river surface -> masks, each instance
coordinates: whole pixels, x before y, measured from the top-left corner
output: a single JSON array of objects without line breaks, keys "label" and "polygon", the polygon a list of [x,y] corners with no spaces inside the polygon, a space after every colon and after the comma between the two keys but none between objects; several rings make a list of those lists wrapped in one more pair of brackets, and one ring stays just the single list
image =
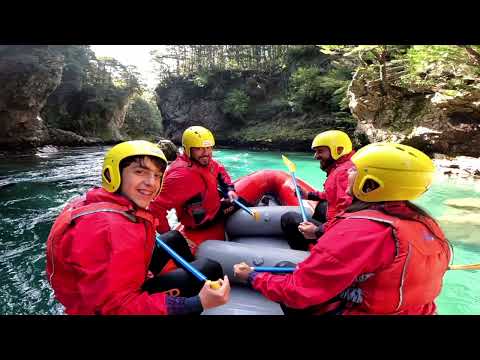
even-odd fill
[{"label": "river surface", "polygon": [[[101,184],[100,175],[103,156],[109,147],[65,148],[46,147],[30,153],[0,154],[0,272],[0,314],[63,314],[62,306],[56,302],[45,276],[45,259],[46,239],[53,221],[68,200],[93,186]],[[480,314],[480,271],[449,271],[445,277],[443,290],[437,301],[439,314]],[[438,176],[430,190],[416,202],[430,211],[434,216],[443,219],[452,217],[476,218],[473,211],[455,209],[444,204],[445,200],[455,198],[480,198],[480,184],[471,180],[455,180]],[[214,154],[227,168],[233,179],[261,169],[285,169],[280,152],[217,149]],[[455,223],[441,221],[446,233],[454,248],[454,264],[480,263],[480,226],[478,221]],[[319,170],[319,163],[308,153],[287,153],[288,158],[297,164],[297,176],[320,190],[325,179],[325,174]]]}]

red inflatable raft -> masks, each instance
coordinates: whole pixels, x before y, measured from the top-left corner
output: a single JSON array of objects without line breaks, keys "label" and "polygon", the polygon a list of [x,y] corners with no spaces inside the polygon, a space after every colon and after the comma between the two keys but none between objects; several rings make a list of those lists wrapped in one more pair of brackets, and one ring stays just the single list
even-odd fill
[{"label": "red inflatable raft", "polygon": [[[294,188],[291,175],[285,171],[275,170],[260,170],[237,179],[234,183],[237,194],[251,204],[257,205],[262,199],[266,195],[273,198],[278,205],[283,206],[299,206],[298,200],[294,193]],[[186,229],[183,225],[179,224],[175,229],[181,232],[185,237],[189,243],[193,253],[195,254],[197,247],[206,240],[225,240],[225,227],[223,221],[215,225],[204,229],[196,230]],[[315,189],[303,180],[297,178],[297,185],[305,192],[312,191]],[[313,213],[317,202],[304,200],[303,202],[306,209]],[[173,261],[169,261],[162,272],[167,272],[175,268]]]}]

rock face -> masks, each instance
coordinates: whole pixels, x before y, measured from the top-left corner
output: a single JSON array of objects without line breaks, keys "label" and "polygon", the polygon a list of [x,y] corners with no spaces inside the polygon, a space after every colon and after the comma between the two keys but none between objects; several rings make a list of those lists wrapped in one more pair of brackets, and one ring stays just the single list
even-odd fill
[{"label": "rock face", "polygon": [[165,136],[176,143],[181,143],[181,137],[184,130],[188,127],[194,125],[199,125],[207,127],[215,134],[221,132],[229,125],[225,120],[226,117],[222,110],[222,103],[227,91],[231,88],[235,88],[247,82],[248,75],[245,71],[242,78],[233,78],[230,73],[225,72],[217,74],[217,79],[209,82],[211,85],[205,86],[195,82],[195,79],[178,79],[173,83],[156,89],[157,97],[157,103],[162,116]]},{"label": "rock face", "polygon": [[[206,127],[214,133],[221,132],[224,116],[215,100],[205,99],[197,99],[187,102],[180,100],[182,98],[181,89],[172,89],[167,96],[163,97],[159,107],[161,110],[166,138],[167,137],[177,143],[180,143],[183,130],[192,125],[201,125]],[[175,106],[181,104],[184,106]]]},{"label": "rock face", "polygon": [[354,76],[348,91],[349,105],[353,116],[358,120],[357,133],[364,133],[371,142],[384,141],[391,141],[400,142],[414,146],[430,154],[435,153],[441,153],[454,156],[461,155],[480,157],[480,89],[463,92],[448,90],[440,90],[429,93],[412,92],[398,87],[392,87],[388,94],[383,94],[375,87],[366,74],[359,70]]},{"label": "rock face", "polygon": [[63,67],[63,57],[46,46],[0,46],[0,81],[2,88],[0,95],[0,143],[4,147],[32,145],[41,145],[48,141],[49,134],[44,122],[40,116],[40,111],[49,96],[61,82]]},{"label": "rock face", "polygon": [[49,144],[62,145],[86,145],[102,143],[112,143],[125,140],[121,130],[124,124],[130,97],[130,92],[111,84],[100,86],[93,85],[88,78],[92,72],[91,60],[95,56],[88,46],[0,46],[0,82],[2,86],[0,93],[0,146],[7,149],[33,147]]},{"label": "rock face", "polygon": [[120,131],[124,124],[129,102],[129,94],[120,90],[97,88],[85,83],[84,72],[70,70],[67,66],[60,84],[49,97],[41,113],[43,117],[50,126],[72,132],[87,138],[100,138],[104,141],[109,142],[122,141],[124,138]]},{"label": "rock face", "polygon": [[[217,145],[263,149],[288,149],[292,151],[308,151],[314,136],[319,132],[333,128],[343,130],[353,134],[356,124],[352,118],[346,119],[338,117],[326,110],[304,114],[295,112],[282,96],[285,92],[285,80],[282,76],[272,77],[249,71],[238,73],[226,71],[215,74],[208,82],[208,86],[197,83],[195,79],[177,79],[169,84],[156,89],[158,106],[162,115],[164,135],[175,143],[180,144],[183,131],[188,127],[194,125],[205,126],[213,132]],[[242,90],[249,96],[249,110],[244,116],[235,118],[224,111],[224,101],[231,90]]]},{"label": "rock face", "polygon": [[97,138],[93,138],[89,137],[89,138],[84,137],[72,132],[59,129],[52,128],[48,130],[49,137],[47,142],[55,145],[72,146],[85,146],[99,144],[104,143],[103,139]]},{"label": "rock face", "polygon": [[476,158],[464,156],[459,156],[453,159],[449,159],[445,156],[440,154],[434,154],[434,162],[438,172],[443,175],[450,177],[461,178],[470,178],[480,180],[480,158]]}]

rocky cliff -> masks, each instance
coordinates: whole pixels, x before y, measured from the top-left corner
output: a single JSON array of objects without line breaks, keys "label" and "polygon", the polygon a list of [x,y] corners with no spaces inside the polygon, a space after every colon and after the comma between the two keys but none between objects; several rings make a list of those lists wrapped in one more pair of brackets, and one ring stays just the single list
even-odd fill
[{"label": "rocky cliff", "polygon": [[[217,145],[254,148],[285,149],[297,151],[309,150],[314,134],[332,128],[342,129],[352,134],[357,123],[345,114],[334,114],[321,107],[308,113],[301,113],[294,110],[285,97],[286,78],[282,75],[270,76],[257,72],[249,71],[236,72],[224,71],[216,73],[203,84],[198,82],[196,78],[178,78],[165,85],[157,87],[157,103],[162,115],[165,136],[180,145],[182,132],[189,126],[200,125],[207,127],[215,134]],[[243,115],[233,116],[226,110],[225,101],[231,92],[238,90],[244,92],[248,99],[248,109]]]},{"label": "rocky cliff", "polygon": [[480,157],[480,82],[477,87],[473,86],[467,91],[442,89],[440,86],[427,91],[418,92],[399,87],[392,87],[388,93],[380,91],[376,82],[369,79],[367,74],[359,70],[355,75],[350,85],[348,93],[352,115],[358,120],[357,133],[366,135],[370,142],[390,140],[412,145],[430,154],[435,153],[447,154],[451,156],[463,155],[476,157]]},{"label": "rocky cliff", "polygon": [[49,96],[61,82],[64,62],[63,56],[56,52],[52,51],[46,46],[0,46],[0,82],[2,86],[0,93],[0,140],[0,144],[6,147],[17,146],[41,145],[49,141],[49,133],[45,123],[40,116],[40,111],[45,104]]},{"label": "rocky cliff", "polygon": [[[0,80],[2,87],[0,94],[0,147],[7,148],[15,147],[20,148],[40,146],[45,144],[64,145],[87,145],[99,143],[114,143],[122,140],[126,137],[122,131],[131,95],[129,89],[119,88],[114,85],[108,73],[104,72],[98,75],[98,65],[95,69],[94,55],[87,46],[0,46]],[[99,83],[92,83],[92,78]]]},{"label": "rocky cliff", "polygon": [[[404,88],[391,85],[387,93],[378,87],[378,83],[362,67],[355,74],[347,91],[351,113],[334,110],[328,106],[331,96],[323,95],[307,108],[298,109],[289,96],[292,74],[300,66],[315,66],[319,73],[316,82],[338,59],[321,54],[317,51],[310,54],[307,60],[296,59],[282,71],[272,74],[256,71],[224,71],[210,72],[206,77],[200,74],[183,77],[171,78],[156,89],[157,104],[163,119],[164,136],[179,144],[183,129],[196,124],[205,125],[214,132],[218,145],[241,147],[295,150],[304,151],[309,149],[313,137],[316,133],[333,128],[344,130],[352,136],[356,146],[376,141],[391,140],[416,146],[430,154],[439,153],[480,157],[480,79],[458,79],[467,85],[454,90],[449,89],[440,83],[429,89]],[[155,135],[160,134],[159,117],[140,101],[126,123],[126,114],[131,104],[132,88],[117,87],[112,75],[104,68],[110,63],[100,63],[87,46],[0,46],[0,80],[2,84],[0,95],[0,147],[23,147],[49,144],[68,145],[84,145],[106,142],[118,142],[132,136],[138,137],[147,132]],[[150,120],[157,116],[156,124]]]}]

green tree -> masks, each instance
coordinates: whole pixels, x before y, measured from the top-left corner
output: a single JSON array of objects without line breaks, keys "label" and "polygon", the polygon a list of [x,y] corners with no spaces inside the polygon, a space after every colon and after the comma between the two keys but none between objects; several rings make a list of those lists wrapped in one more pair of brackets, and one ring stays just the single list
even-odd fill
[{"label": "green tree", "polygon": [[158,136],[162,131],[162,118],[159,109],[153,99],[146,99],[136,94],[131,100],[125,117],[125,121],[123,129],[129,136],[133,138],[147,136]]},{"label": "green tree", "polygon": [[228,93],[224,101],[224,112],[230,115],[234,118],[243,119],[243,116],[247,113],[249,105],[250,100],[248,95],[246,94],[244,90],[239,89],[235,89]]},{"label": "green tree", "polygon": [[49,97],[46,105],[42,110],[42,116],[50,126],[72,131],[87,136],[96,136],[110,139],[113,135],[111,125],[111,121],[128,103],[131,98],[142,93],[143,85],[138,79],[139,74],[133,66],[125,66],[115,59],[111,58],[97,58],[89,46],[73,46],[52,46],[51,50],[63,54],[65,63],[61,83]]},{"label": "green tree", "polygon": [[354,57],[358,56],[358,58],[364,66],[373,66],[378,67],[378,74],[381,85],[381,89],[383,93],[389,93],[393,81],[396,77],[391,78],[387,70],[388,62],[395,60],[402,60],[405,56],[405,54],[409,47],[405,45],[358,45],[343,55],[347,57]]},{"label": "green tree", "polygon": [[155,65],[158,78],[162,81],[172,76],[190,77],[200,72],[213,72],[225,70],[251,70],[262,71],[268,73],[274,73],[280,70],[284,67],[287,50],[292,45],[175,45],[167,47],[165,53],[157,50],[151,53],[152,61]]},{"label": "green tree", "polygon": [[416,86],[419,87],[430,88],[435,85],[454,89],[458,87],[469,87],[465,83],[464,79],[478,79],[480,72],[480,46],[476,45],[465,45],[461,46],[453,45],[417,45],[411,47],[407,53],[409,72],[402,80],[402,85],[406,87]]}]

